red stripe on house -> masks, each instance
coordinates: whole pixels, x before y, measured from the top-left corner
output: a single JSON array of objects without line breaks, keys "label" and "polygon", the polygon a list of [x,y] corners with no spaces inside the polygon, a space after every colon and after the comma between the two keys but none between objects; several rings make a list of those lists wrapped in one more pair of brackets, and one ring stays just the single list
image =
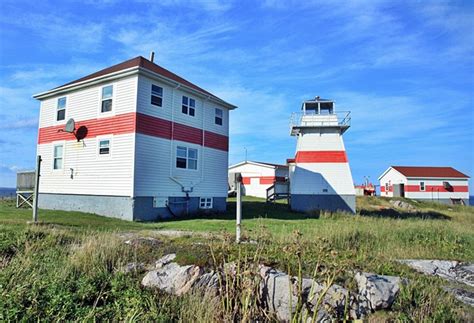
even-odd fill
[{"label": "red stripe on house", "polygon": [[251,178],[249,177],[242,177],[242,184],[246,185],[250,184]]},{"label": "red stripe on house", "polygon": [[[136,115],[135,113],[127,113],[116,116],[89,120],[76,122],[75,126],[76,130],[83,126],[87,127],[87,134],[86,138],[92,138],[103,135],[113,134],[117,135],[119,134],[132,133],[135,131]],[[63,140],[76,140],[73,134],[64,132],[64,125],[57,126],[45,127],[39,129],[38,142],[40,144]]]},{"label": "red stripe on house", "polygon": [[[130,133],[138,133],[170,140],[172,139],[205,146],[206,147],[226,151],[228,151],[229,142],[227,136],[214,133],[178,123],[173,123],[167,120],[139,113],[128,113],[110,117],[93,119],[76,122],[76,129],[82,126],[87,127],[87,134],[86,138],[93,138],[98,136],[111,134],[116,135]],[[74,135],[63,131],[65,125],[39,128],[38,144],[43,144],[55,141],[64,140],[75,140]],[[205,136],[203,139],[203,132]]]},{"label": "red stripe on house", "polygon": [[434,192],[441,192],[439,193],[447,192],[445,193],[454,192],[468,192],[468,186],[451,186],[451,189],[447,189],[443,187],[445,186],[439,185],[426,185],[424,191],[421,190],[419,185],[406,185],[405,188],[405,192],[425,192],[429,193]]},{"label": "red stripe on house", "polygon": [[345,151],[299,151],[296,153],[295,162],[298,163],[344,163],[348,162],[347,156]]}]

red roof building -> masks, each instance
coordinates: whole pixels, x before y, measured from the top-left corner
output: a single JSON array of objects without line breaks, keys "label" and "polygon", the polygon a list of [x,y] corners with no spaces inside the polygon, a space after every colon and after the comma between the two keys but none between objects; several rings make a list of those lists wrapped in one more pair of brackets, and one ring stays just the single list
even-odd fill
[{"label": "red roof building", "polygon": [[433,201],[452,204],[459,203],[469,205],[469,189],[468,182],[469,176],[451,167],[436,167],[414,166],[391,166],[379,177],[381,192],[381,196],[390,197],[404,197],[408,198]]}]

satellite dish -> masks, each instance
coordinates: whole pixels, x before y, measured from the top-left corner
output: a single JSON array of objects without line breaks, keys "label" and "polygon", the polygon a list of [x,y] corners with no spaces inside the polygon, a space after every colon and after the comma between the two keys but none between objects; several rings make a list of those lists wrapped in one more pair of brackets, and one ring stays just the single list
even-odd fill
[{"label": "satellite dish", "polygon": [[65,126],[65,127],[64,131],[70,133],[74,133],[75,129],[75,123],[74,119],[70,118],[67,122]]}]

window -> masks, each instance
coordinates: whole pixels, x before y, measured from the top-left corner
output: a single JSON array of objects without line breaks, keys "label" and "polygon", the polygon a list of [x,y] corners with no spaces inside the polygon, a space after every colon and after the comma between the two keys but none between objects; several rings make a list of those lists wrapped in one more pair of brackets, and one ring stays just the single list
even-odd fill
[{"label": "window", "polygon": [[58,98],[57,105],[57,121],[61,121],[65,120],[66,106],[66,97],[60,97],[62,98]]},{"label": "window", "polygon": [[99,141],[99,155],[110,155],[110,139],[102,139],[100,140]]},{"label": "window", "polygon": [[160,87],[156,85],[152,84],[151,91],[151,104],[157,106],[162,107],[163,89]]},{"label": "window", "polygon": [[53,160],[53,169],[55,170],[59,170],[63,168],[63,145],[61,144],[57,144],[59,145],[54,145]]},{"label": "window", "polygon": [[201,197],[200,200],[200,208],[203,209],[212,209],[213,205],[213,198],[211,197]]},{"label": "window", "polygon": [[425,182],[420,182],[420,191],[425,191]]},{"label": "window", "polygon": [[385,192],[388,192],[389,190],[389,184],[387,181],[385,184]]},{"label": "window", "polygon": [[223,123],[223,110],[216,108],[215,111],[215,124],[220,125],[224,124]]},{"label": "window", "polygon": [[195,170],[197,169],[197,165],[198,153],[197,149],[189,148],[181,146],[177,146],[176,159],[176,168],[191,169]]},{"label": "window", "polygon": [[195,101],[194,99],[183,96],[182,99],[182,113],[186,114],[190,116],[195,116]]},{"label": "window", "polygon": [[102,88],[102,92],[101,111],[103,113],[112,111],[112,107],[113,89],[113,85],[109,85]]}]

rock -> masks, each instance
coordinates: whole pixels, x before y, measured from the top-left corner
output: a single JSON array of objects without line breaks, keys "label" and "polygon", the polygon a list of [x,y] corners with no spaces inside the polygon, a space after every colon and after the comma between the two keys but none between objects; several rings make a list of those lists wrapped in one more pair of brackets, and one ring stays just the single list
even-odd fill
[{"label": "rock", "polygon": [[126,274],[133,272],[141,272],[145,271],[145,266],[143,263],[131,262],[122,267],[119,271]]},{"label": "rock", "polygon": [[176,257],[176,254],[174,253],[170,253],[172,254],[168,254],[159,259],[155,262],[155,268],[158,269],[159,269],[173,261]]},{"label": "rock", "polygon": [[474,287],[474,264],[470,263],[462,264],[456,261],[436,260],[413,260],[409,259],[407,260],[399,260],[399,262],[405,264],[414,269],[418,271],[427,275],[431,275],[438,276],[445,279],[459,283],[462,283]]},{"label": "rock", "polygon": [[474,292],[458,288],[445,287],[444,289],[449,292],[453,294],[455,298],[464,303],[473,307],[474,307]]},{"label": "rock", "polygon": [[160,240],[150,237],[136,237],[125,241],[124,243],[133,246],[145,246],[143,245],[151,246],[155,246],[159,244],[160,244]]},{"label": "rock", "polygon": [[[261,275],[263,271],[264,273],[262,287],[262,294],[269,310],[275,313],[276,317],[279,321],[290,321],[293,313],[296,307],[297,297],[290,292],[290,279],[293,283],[293,278],[283,272],[273,269],[261,268]],[[292,306],[290,310],[290,298]]]},{"label": "rock", "polygon": [[203,291],[207,293],[212,293],[216,294],[219,289],[219,277],[217,273],[213,271],[204,274],[197,279],[193,286],[193,290],[198,290]]},{"label": "rock", "polygon": [[377,310],[390,308],[396,297],[400,289],[401,278],[393,276],[378,275],[370,273],[359,273],[361,272],[355,274],[355,279],[357,283],[360,296],[366,298],[372,310]]},{"label": "rock", "polygon": [[193,285],[202,273],[202,271],[200,267],[193,265],[181,266],[176,263],[172,262],[159,269],[153,270],[146,274],[142,281],[142,286],[148,287],[157,288],[171,294],[177,295],[178,296],[183,294],[190,290]]},{"label": "rock", "polygon": [[414,211],[417,209],[412,205],[404,201],[396,200],[390,200],[389,203],[393,206],[397,208],[405,209],[409,211]]}]

